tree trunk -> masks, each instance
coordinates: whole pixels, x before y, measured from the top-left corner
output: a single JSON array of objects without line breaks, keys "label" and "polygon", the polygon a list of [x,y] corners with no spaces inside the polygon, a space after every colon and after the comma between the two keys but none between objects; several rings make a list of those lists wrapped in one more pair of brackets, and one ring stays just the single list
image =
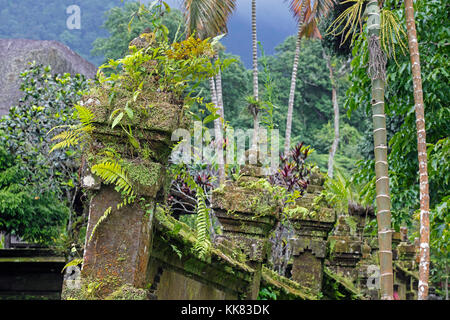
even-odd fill
[{"label": "tree trunk", "polygon": [[301,10],[300,19],[298,25],[298,31],[296,43],[295,54],[294,58],[293,69],[291,77],[291,81],[289,97],[288,104],[288,109],[286,125],[285,141],[284,150],[284,155],[287,155],[290,149],[290,143],[292,123],[293,108],[295,95],[296,83],[299,58],[301,43],[301,33],[304,20],[304,15],[306,10],[306,6],[303,2]]},{"label": "tree trunk", "polygon": [[289,153],[290,147],[291,129],[292,125],[293,107],[294,103],[295,93],[297,74],[298,64],[300,51],[301,39],[301,32],[302,24],[303,23],[299,22],[298,33],[296,43],[295,53],[292,73],[291,80],[290,90],[288,104],[288,109],[286,125],[285,141],[284,150],[284,155],[287,155]]},{"label": "tree trunk", "polygon": [[[223,153],[223,138],[221,125],[221,121],[220,117],[214,120],[215,142],[216,152],[216,156],[218,167],[219,181],[221,185],[224,184],[225,180],[224,156]],[[210,84],[211,98],[214,105],[216,107],[218,106],[216,89],[214,79],[213,77],[210,77]]]},{"label": "tree trunk", "polygon": [[[259,99],[258,94],[258,66],[257,47],[257,43],[256,20],[256,0],[252,0],[252,43],[253,65],[253,94],[256,101],[260,100]],[[251,148],[255,153],[257,150],[257,146],[259,126],[258,111],[260,110],[257,110],[254,115],[254,124],[253,139]]]},{"label": "tree trunk", "polygon": [[392,248],[391,211],[390,212],[391,203],[390,199],[387,154],[386,117],[384,111],[385,74],[386,68],[386,57],[381,48],[379,34],[380,36],[380,10],[377,0],[370,0],[367,5],[368,21],[367,20],[369,40],[369,63],[368,72],[372,81],[372,100],[371,100],[373,116],[374,138],[375,169],[376,177],[376,196],[379,248],[381,299],[386,300],[393,300],[393,281]]},{"label": "tree trunk", "polygon": [[330,152],[328,164],[328,176],[332,178],[333,176],[334,158],[337,151],[338,146],[340,137],[339,136],[339,107],[337,99],[337,93],[336,84],[334,79],[333,70],[331,63],[331,58],[324,53],[324,56],[327,61],[327,65],[329,69],[330,75],[330,80],[332,84],[332,101],[334,113],[334,140]]},{"label": "tree trunk", "polygon": [[[219,109],[219,113],[222,118],[222,123],[224,123],[225,122],[224,115],[223,97],[222,92],[222,86],[221,71],[219,67],[219,70],[215,77],[215,81],[217,98],[217,106]],[[216,60],[218,59],[218,55],[216,54],[215,58]]]},{"label": "tree trunk", "polygon": [[419,169],[420,191],[420,252],[418,296],[418,300],[427,300],[428,294],[429,267],[430,263],[429,230],[430,232],[429,217],[429,197],[428,184],[427,161],[426,134],[421,72],[419,51],[414,17],[413,0],[405,0],[405,11],[408,39],[408,43],[412,68],[414,94],[416,121]]}]

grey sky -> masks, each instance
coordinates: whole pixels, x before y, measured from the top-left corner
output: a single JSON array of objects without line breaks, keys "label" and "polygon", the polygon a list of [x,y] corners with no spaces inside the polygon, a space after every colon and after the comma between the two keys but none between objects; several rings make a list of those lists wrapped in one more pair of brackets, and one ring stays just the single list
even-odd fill
[{"label": "grey sky", "polygon": [[[262,44],[266,54],[272,54],[276,46],[282,42],[287,36],[296,34],[296,23],[289,10],[289,4],[283,0],[257,0],[257,29],[258,39]],[[239,55],[242,59],[247,67],[251,67],[251,0],[237,0],[237,7],[228,24],[229,33],[222,41],[226,47],[228,52]],[[181,0],[165,0],[171,7],[180,8]]]}]

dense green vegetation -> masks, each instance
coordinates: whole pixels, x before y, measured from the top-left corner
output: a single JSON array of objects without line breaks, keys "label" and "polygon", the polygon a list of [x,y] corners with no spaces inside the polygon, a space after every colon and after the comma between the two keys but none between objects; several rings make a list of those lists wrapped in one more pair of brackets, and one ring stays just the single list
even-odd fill
[{"label": "dense green vegetation", "polygon": [[70,222],[67,229],[71,229],[82,210],[79,203],[78,169],[79,165],[78,156],[75,151],[61,151],[48,154],[52,144],[48,132],[54,127],[72,124],[76,121],[72,116],[72,106],[81,96],[87,88],[87,82],[83,76],[57,75],[52,76],[50,68],[37,65],[33,65],[21,75],[21,89],[25,94],[17,106],[11,108],[8,115],[0,120],[1,188],[0,228],[31,241],[53,243],[61,234],[65,234],[66,222]]}]

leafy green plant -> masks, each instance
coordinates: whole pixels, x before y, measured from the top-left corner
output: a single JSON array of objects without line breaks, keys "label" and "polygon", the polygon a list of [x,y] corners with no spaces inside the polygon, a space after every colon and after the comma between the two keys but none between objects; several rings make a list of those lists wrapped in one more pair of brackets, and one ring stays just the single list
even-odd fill
[{"label": "leafy green plant", "polygon": [[31,174],[29,171],[21,170],[25,165],[21,159],[12,155],[4,146],[0,146],[0,230],[16,235],[27,241],[48,244],[52,244],[59,236],[63,231],[69,215],[69,209],[67,205],[58,200],[57,193],[40,189],[39,186],[27,183]]},{"label": "leafy green plant", "polygon": [[269,286],[261,288],[258,294],[257,300],[277,300],[278,292],[271,287],[272,286]]},{"label": "leafy green plant", "polygon": [[200,258],[205,258],[207,255],[211,244],[210,241],[209,229],[210,227],[210,214],[209,209],[206,205],[204,192],[202,188],[197,188],[197,194],[198,204],[196,222],[196,234],[197,240],[194,247],[194,251],[197,253]]},{"label": "leafy green plant", "polygon": [[365,206],[369,206],[372,205],[374,196],[374,178],[365,185],[358,184],[353,177],[350,178],[345,175],[339,170],[337,170],[336,174],[333,178],[327,177],[326,181],[325,181],[323,194],[324,194],[328,202],[332,203],[340,212],[347,213],[349,204],[353,203]]},{"label": "leafy green plant", "polygon": [[[78,201],[82,195],[78,186],[78,159],[79,153],[73,150],[58,150],[48,154],[52,144],[48,131],[55,127],[55,134],[59,133],[61,127],[77,125],[78,119],[73,116],[73,106],[88,89],[89,84],[83,76],[66,74],[52,74],[50,67],[31,63],[28,69],[21,73],[21,89],[24,94],[18,105],[11,107],[8,114],[0,120],[0,140],[1,147],[11,154],[14,164],[2,174],[5,188],[9,183],[11,188],[14,184],[17,190],[10,200],[8,208],[4,208],[4,223],[9,225],[9,230],[30,241],[42,241],[53,243],[58,237],[58,232],[62,236],[67,237],[67,243],[79,243],[75,223],[81,215],[82,208]],[[16,180],[7,180],[14,167],[17,169]],[[27,227],[20,227],[19,215],[22,215],[23,222],[30,225]],[[42,233],[33,229],[42,227]],[[13,202],[21,203],[18,208]],[[66,230],[62,227],[67,221]],[[46,218],[49,222],[45,225]],[[12,214],[17,212],[11,216],[5,212]]]}]

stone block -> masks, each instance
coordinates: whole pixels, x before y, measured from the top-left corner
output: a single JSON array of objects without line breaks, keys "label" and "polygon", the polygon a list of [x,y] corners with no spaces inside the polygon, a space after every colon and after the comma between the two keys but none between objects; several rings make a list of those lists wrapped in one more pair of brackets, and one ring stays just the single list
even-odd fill
[{"label": "stone block", "polygon": [[[152,208],[144,210],[138,202],[123,207],[118,211],[116,205],[122,201],[120,194],[114,190],[113,186],[106,185],[101,188],[91,200],[82,271],[82,279],[99,282],[99,298],[105,298],[126,283],[137,288],[142,288],[145,283],[145,275],[151,248]],[[112,210],[108,217],[99,225],[91,241],[88,241],[93,229],[106,210],[111,205]]]}]

